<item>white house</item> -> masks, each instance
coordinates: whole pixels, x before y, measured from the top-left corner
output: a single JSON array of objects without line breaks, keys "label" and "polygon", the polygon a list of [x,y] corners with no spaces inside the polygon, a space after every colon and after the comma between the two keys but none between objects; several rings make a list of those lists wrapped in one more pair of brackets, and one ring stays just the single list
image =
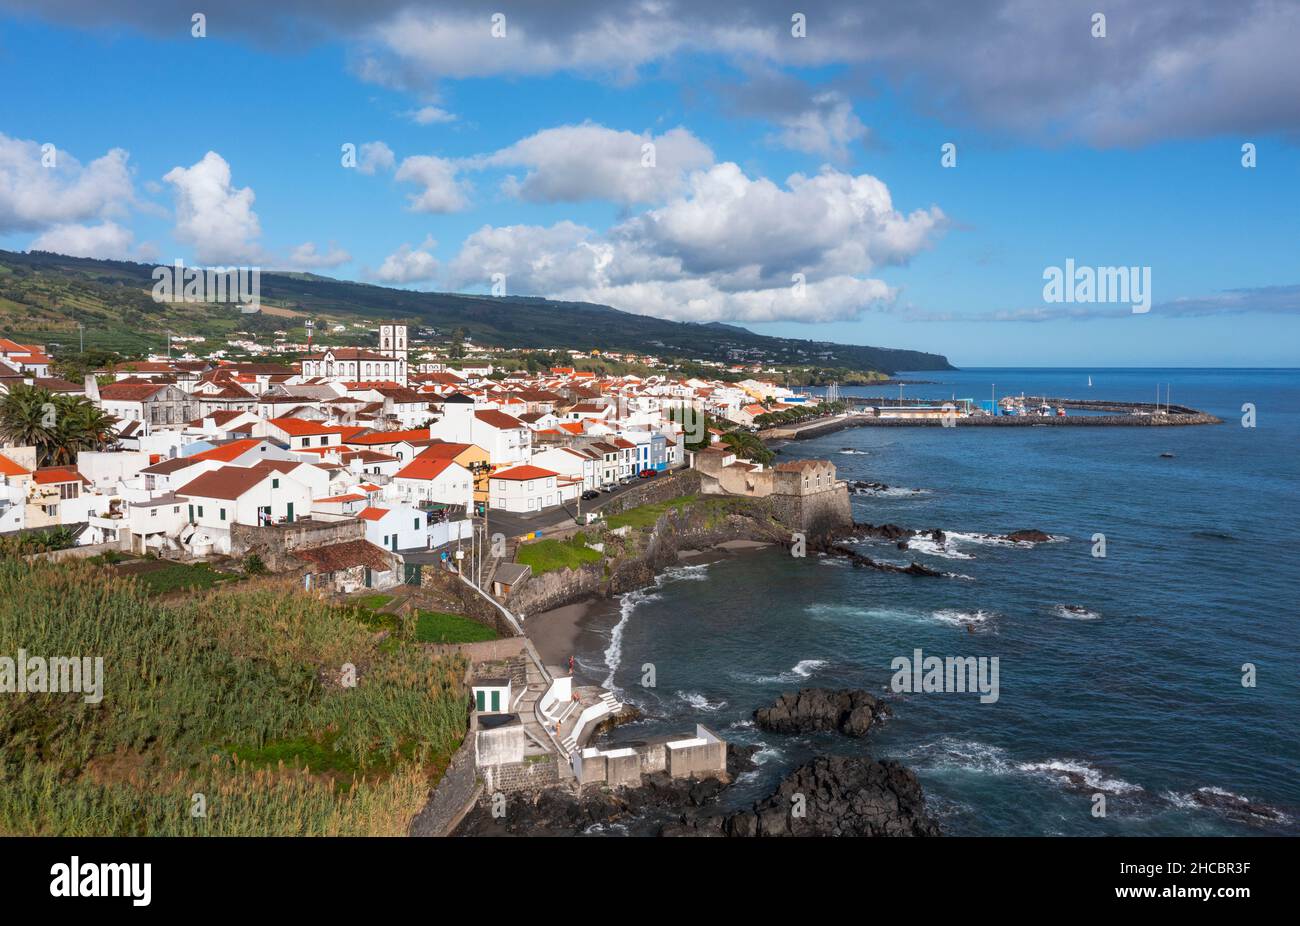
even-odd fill
[{"label": "white house", "polygon": [[427,549],[429,545],[429,532],[426,514],[420,510],[400,503],[395,505],[366,507],[356,515],[365,523],[367,541],[390,551],[418,549]]},{"label": "white house", "polygon": [[268,467],[244,467],[226,466],[202,474],[176,491],[176,495],[186,503],[186,518],[197,530],[186,539],[195,555],[230,552],[230,525],[235,524],[254,526],[270,523],[290,522],[311,512],[312,502],[308,487]]},{"label": "white house", "polygon": [[472,510],[473,498],[473,474],[465,467],[449,459],[420,456],[413,460],[395,474],[392,481],[399,498],[411,504],[418,504],[422,502],[441,503],[454,506],[463,506],[467,512]]},{"label": "white house", "polygon": [[566,447],[552,447],[533,454],[532,461],[533,465],[554,471],[560,475],[580,479],[583,490],[599,488],[600,483],[601,462],[598,456],[576,448]]},{"label": "white house", "polygon": [[559,476],[555,471],[532,465],[523,465],[493,473],[489,480],[489,506],[493,509],[515,512],[529,512],[555,506],[561,501],[560,495]]}]

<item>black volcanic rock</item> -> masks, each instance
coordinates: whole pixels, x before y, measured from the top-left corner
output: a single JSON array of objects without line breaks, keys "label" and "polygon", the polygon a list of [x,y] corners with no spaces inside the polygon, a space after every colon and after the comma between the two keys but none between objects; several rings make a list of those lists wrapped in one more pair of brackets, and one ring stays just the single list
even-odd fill
[{"label": "black volcanic rock", "polygon": [[1028,529],[1026,530],[1018,530],[1005,535],[1006,540],[1014,542],[1018,542],[1039,543],[1051,541],[1051,536],[1039,530]]},{"label": "black volcanic rock", "polygon": [[774,794],[754,804],[752,809],[729,815],[721,827],[730,836],[940,836],[937,824],[925,814],[923,792],[912,770],[890,760],[878,762],[866,757],[834,757],[817,757],[785,777]]},{"label": "black volcanic rock", "polygon": [[865,735],[872,724],[889,713],[888,706],[864,690],[844,689],[805,688],[795,693],[782,693],[772,707],[756,709],[754,716],[756,723],[763,729],[779,733],[802,733],[834,730],[849,736],[858,737]]}]

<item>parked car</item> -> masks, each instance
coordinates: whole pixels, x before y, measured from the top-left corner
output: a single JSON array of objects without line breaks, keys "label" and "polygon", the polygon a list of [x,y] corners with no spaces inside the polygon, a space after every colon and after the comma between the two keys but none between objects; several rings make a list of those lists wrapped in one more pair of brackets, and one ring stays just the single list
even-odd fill
[{"label": "parked car", "polygon": [[586,490],[581,495],[582,500],[591,500],[599,497],[600,492],[596,490]]},{"label": "parked car", "polygon": [[609,483],[602,485],[600,491],[606,493],[611,493],[615,491],[618,487],[617,483]]},{"label": "parked car", "polygon": [[653,469],[644,469],[639,473],[639,477],[643,479],[656,477],[658,475],[658,471]]}]

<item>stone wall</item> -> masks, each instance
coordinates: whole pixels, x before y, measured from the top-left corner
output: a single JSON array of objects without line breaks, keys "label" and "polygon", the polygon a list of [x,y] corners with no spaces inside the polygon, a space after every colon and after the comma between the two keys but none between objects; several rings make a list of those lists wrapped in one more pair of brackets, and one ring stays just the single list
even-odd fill
[{"label": "stone wall", "polygon": [[524,617],[550,610],[581,598],[600,594],[605,575],[603,563],[592,563],[577,569],[563,569],[530,576],[526,583],[515,588],[508,602],[508,607],[518,616]]},{"label": "stone wall", "polygon": [[484,782],[484,799],[488,799],[495,792],[507,793],[517,791],[530,791],[555,786],[560,783],[560,772],[557,757],[553,755],[532,761],[480,767],[479,772]]},{"label": "stone wall", "polygon": [[477,800],[481,789],[477,768],[475,725],[471,719],[470,728],[443,775],[431,792],[428,803],[413,820],[409,832],[413,836],[448,837]]},{"label": "stone wall", "polygon": [[660,503],[685,495],[699,494],[700,488],[699,473],[691,469],[684,469],[666,473],[653,479],[639,480],[639,484],[631,487],[621,494],[611,499],[601,507],[600,512],[607,515],[619,513],[642,505]]},{"label": "stone wall", "polygon": [[256,552],[271,571],[278,571],[301,568],[302,562],[288,555],[296,550],[309,549],[354,540],[365,539],[365,524],[357,518],[337,521],[318,521],[304,520],[286,524],[263,526],[232,524],[230,530],[232,556],[240,557]]},{"label": "stone wall", "polygon": [[773,494],[765,500],[774,517],[794,531],[801,531],[812,537],[854,523],[847,486],[841,482],[829,489],[798,495]]}]

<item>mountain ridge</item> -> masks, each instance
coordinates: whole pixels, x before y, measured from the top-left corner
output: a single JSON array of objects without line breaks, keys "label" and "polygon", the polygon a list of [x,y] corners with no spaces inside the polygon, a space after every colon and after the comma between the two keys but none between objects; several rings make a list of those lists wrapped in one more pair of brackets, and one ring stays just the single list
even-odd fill
[{"label": "mountain ridge", "polygon": [[[86,326],[86,345],[137,354],[164,345],[168,328],[176,335],[229,336],[238,330],[306,332],[301,323],[310,317],[337,324],[394,320],[444,336],[463,330],[474,342],[509,348],[617,350],[675,358],[844,368],[857,371],[940,370],[954,369],[942,355],[919,351],[767,336],[724,322],[697,323],[672,321],[596,303],[556,300],[538,296],[502,296],[414,291],[336,279],[309,272],[261,271],[262,316],[243,314],[229,304],[154,302],[152,292],[154,264],[72,257],[43,251],[17,252],[0,250],[0,324],[14,340],[64,333],[76,339],[78,323]],[[332,334],[318,323],[317,339],[330,343]]]}]

